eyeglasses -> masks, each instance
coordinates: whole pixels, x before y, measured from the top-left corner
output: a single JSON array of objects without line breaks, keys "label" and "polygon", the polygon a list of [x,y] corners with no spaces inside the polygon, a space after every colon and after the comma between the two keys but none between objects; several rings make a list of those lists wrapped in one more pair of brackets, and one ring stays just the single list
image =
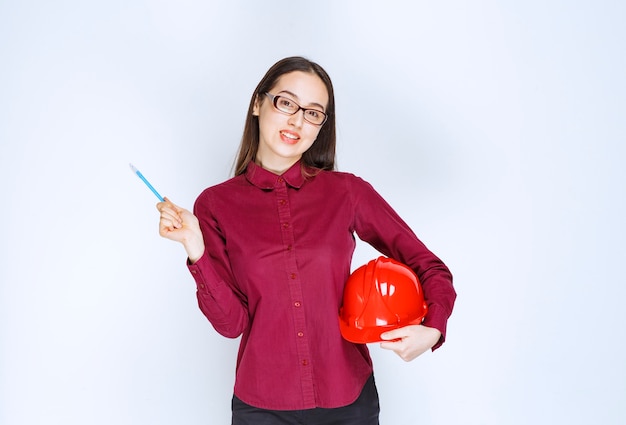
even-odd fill
[{"label": "eyeglasses", "polygon": [[297,104],[292,100],[288,98],[266,92],[265,94],[269,97],[276,109],[281,112],[290,115],[295,115],[298,111],[303,110],[304,114],[303,115],[304,120],[313,125],[320,126],[324,124],[328,116],[322,111],[314,109],[304,108]]}]

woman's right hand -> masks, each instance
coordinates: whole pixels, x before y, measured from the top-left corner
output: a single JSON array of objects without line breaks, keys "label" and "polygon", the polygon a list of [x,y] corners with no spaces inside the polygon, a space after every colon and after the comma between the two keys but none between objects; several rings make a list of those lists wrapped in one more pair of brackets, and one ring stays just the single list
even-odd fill
[{"label": "woman's right hand", "polygon": [[189,211],[174,204],[166,197],[163,202],[159,202],[156,206],[158,211],[160,212],[159,233],[162,237],[182,243],[188,255],[189,259],[192,263],[196,262],[203,254],[205,249],[203,238],[197,217]]}]

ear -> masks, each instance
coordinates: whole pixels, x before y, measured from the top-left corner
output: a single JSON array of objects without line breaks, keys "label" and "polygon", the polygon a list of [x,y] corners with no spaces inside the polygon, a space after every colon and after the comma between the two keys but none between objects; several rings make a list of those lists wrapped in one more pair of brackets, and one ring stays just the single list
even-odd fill
[{"label": "ear", "polygon": [[260,100],[258,95],[256,95],[253,107],[252,115],[255,116],[259,116],[260,104]]}]

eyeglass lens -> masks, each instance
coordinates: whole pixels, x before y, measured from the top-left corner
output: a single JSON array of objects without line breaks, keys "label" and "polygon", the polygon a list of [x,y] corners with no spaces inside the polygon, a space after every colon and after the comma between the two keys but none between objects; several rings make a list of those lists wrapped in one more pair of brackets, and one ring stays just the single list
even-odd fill
[{"label": "eyeglass lens", "polygon": [[292,115],[296,113],[301,109],[304,111],[304,119],[312,124],[319,125],[324,123],[326,119],[326,114],[321,111],[313,109],[303,108],[288,98],[282,96],[274,95],[267,93],[268,97],[273,98],[273,104],[278,110],[287,114]]}]

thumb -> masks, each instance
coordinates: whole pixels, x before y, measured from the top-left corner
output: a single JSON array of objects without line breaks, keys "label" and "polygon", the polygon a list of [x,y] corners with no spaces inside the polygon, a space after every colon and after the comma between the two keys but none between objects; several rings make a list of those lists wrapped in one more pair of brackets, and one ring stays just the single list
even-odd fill
[{"label": "thumb", "polygon": [[173,207],[176,212],[180,214],[182,212],[182,208],[180,207],[176,204],[171,201],[168,197],[164,197],[164,202],[168,204]]},{"label": "thumb", "polygon": [[399,329],[390,330],[385,332],[380,335],[381,339],[385,341],[397,341],[402,339],[405,335],[405,334],[400,327]]}]

